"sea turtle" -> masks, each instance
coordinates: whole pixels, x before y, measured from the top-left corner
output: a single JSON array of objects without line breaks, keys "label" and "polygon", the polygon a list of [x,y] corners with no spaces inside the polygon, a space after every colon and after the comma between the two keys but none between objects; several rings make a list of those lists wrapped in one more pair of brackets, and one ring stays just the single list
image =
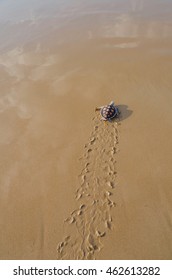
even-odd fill
[{"label": "sea turtle", "polygon": [[119,116],[120,113],[118,108],[115,105],[113,101],[112,101],[107,105],[95,108],[97,109],[95,110],[100,110],[100,113],[102,117],[101,119],[105,121],[108,121],[106,120],[110,121],[114,118]]}]

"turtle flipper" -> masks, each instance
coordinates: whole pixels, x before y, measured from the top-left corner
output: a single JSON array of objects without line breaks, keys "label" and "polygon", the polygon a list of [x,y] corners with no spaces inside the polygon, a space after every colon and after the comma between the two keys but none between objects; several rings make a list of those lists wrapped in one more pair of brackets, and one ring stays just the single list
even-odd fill
[{"label": "turtle flipper", "polygon": [[117,106],[116,109],[117,116],[119,116],[121,112],[119,110]]},{"label": "turtle flipper", "polygon": [[104,107],[102,106],[98,107],[96,107],[95,110],[96,111],[100,110]]},{"label": "turtle flipper", "polygon": [[107,119],[103,117],[101,117],[102,122],[103,121],[107,121]]},{"label": "turtle flipper", "polygon": [[116,108],[116,119],[117,117],[120,122],[120,115],[121,113],[117,107]]}]

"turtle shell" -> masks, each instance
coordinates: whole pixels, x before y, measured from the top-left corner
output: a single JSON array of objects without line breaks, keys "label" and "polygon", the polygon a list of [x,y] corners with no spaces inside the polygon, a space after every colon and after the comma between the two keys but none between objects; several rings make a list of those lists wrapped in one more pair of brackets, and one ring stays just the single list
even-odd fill
[{"label": "turtle shell", "polygon": [[106,119],[106,120],[114,118],[117,114],[117,111],[114,105],[108,105],[104,106],[101,110],[101,113],[102,117]]}]

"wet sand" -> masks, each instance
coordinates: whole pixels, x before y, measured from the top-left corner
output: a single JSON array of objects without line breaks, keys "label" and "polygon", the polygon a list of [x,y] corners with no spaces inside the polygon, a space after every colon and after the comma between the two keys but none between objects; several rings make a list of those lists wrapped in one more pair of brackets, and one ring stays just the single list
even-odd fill
[{"label": "wet sand", "polygon": [[[152,1],[149,7],[144,1],[127,1],[122,5],[117,1],[83,1],[80,5],[75,1],[59,1],[58,5],[54,1],[17,5],[14,10],[9,9],[9,1],[0,3],[0,37],[2,43],[0,47],[0,167],[0,221],[1,225],[0,240],[0,259],[172,259],[172,178],[171,174],[172,158],[171,152],[172,134],[172,45],[171,6],[170,1]],[[120,110],[120,118],[111,123],[102,122],[94,107],[106,104],[113,99]]]}]

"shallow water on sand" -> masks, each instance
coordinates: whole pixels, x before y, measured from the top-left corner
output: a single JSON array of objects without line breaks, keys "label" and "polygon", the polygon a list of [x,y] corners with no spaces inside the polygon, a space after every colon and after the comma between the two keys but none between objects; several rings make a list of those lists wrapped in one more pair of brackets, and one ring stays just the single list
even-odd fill
[{"label": "shallow water on sand", "polygon": [[[0,141],[0,193],[0,214],[1,228],[0,239],[0,259],[58,259],[57,247],[64,238],[64,221],[78,206],[74,195],[79,186],[78,177],[83,166],[78,159],[83,156],[84,146],[87,142],[94,126],[95,108],[114,100],[121,112],[120,123],[118,123],[118,142],[119,152],[115,154],[115,187],[112,196],[116,206],[108,212],[112,216],[113,225],[101,239],[101,249],[96,251],[94,256],[98,259],[172,259],[172,240],[171,236],[172,218],[171,166],[172,118],[172,1],[168,0],[127,0],[123,1],[117,0],[72,1],[66,0],[22,1],[0,0],[0,7]],[[95,149],[88,164],[96,168],[95,174],[102,172],[100,159]],[[96,141],[97,151],[104,150],[108,155],[108,141],[100,142]],[[77,218],[82,232],[88,217],[86,212],[85,217]],[[77,226],[72,224],[67,231],[69,236],[76,232]],[[106,140],[106,129],[100,129],[102,134],[95,136]],[[67,255],[72,255],[72,241],[66,247]],[[96,232],[97,223],[92,223],[90,227],[91,233]],[[99,220],[104,217],[104,206],[98,206],[101,208]],[[74,252],[75,258],[79,258],[78,252]],[[95,181],[92,177],[87,183]],[[97,189],[96,198],[99,194]]]}]

